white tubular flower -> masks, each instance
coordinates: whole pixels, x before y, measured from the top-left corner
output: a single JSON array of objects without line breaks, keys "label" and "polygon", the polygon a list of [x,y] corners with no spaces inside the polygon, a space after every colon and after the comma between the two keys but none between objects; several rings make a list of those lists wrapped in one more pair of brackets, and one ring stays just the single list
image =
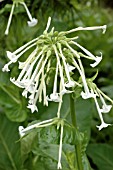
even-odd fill
[{"label": "white tubular flower", "polygon": [[58,162],[57,169],[62,169],[61,161],[62,151],[62,147],[63,133],[63,126],[61,122],[61,129],[60,140],[59,151]]},{"label": "white tubular flower", "polygon": [[108,105],[106,104],[104,99],[101,94],[99,94],[100,98],[101,101],[103,105],[102,106],[101,112],[103,113],[107,113],[111,110],[112,106],[113,105]]},{"label": "white tubular flower", "polygon": [[10,81],[17,86],[21,88],[24,88],[24,83],[20,82],[22,81],[15,80],[15,78],[10,78]]},{"label": "white tubular flower", "polygon": [[25,133],[21,131],[25,130],[24,129],[24,127],[23,126],[19,126],[19,129],[18,127],[20,137],[26,136],[25,135]]},{"label": "white tubular flower", "polygon": [[77,67],[75,67],[71,65],[70,66],[67,62],[67,68],[69,72],[71,72]]},{"label": "white tubular flower", "polygon": [[[32,75],[26,88],[27,91],[36,78],[36,74],[37,75],[40,64],[41,64],[44,57],[44,55],[40,56],[42,55],[41,54],[44,52],[41,51],[32,64],[31,69],[32,72],[33,67],[36,62],[38,57],[41,56],[39,61]],[[46,58],[45,62],[47,60]]]},{"label": "white tubular flower", "polygon": [[[44,32],[44,33],[48,33],[47,32],[50,26],[51,22],[51,17],[49,17],[48,20],[46,28]],[[54,30],[54,27],[53,28]]]},{"label": "white tubular flower", "polygon": [[[79,66],[74,58],[73,59],[73,63],[78,70],[82,79],[83,84],[84,88],[84,92],[85,91],[84,93],[82,90],[81,95],[83,99],[87,99],[95,96],[91,93],[90,93],[86,80],[84,71],[81,61],[80,63],[80,59],[79,62],[80,66]],[[81,67],[81,68],[80,69],[80,67]]]},{"label": "white tubular flower", "polygon": [[42,72],[42,85],[43,95],[44,101],[44,105],[48,106],[48,101],[46,95],[46,85],[45,80],[44,69]]},{"label": "white tubular flower", "polygon": [[67,87],[71,87],[75,86],[75,82],[71,80],[69,72],[71,72],[72,71],[74,67],[69,65],[70,64],[67,65],[65,60],[66,60],[64,56],[61,48],[61,45],[62,44],[58,43],[58,47],[62,58],[65,70],[68,81],[69,82],[64,85]]},{"label": "white tubular flower", "polygon": [[25,49],[29,47],[31,47],[29,46],[35,42],[37,42],[37,41],[39,38],[40,37],[36,38],[30,41],[16,50],[11,54],[16,55]]},{"label": "white tubular flower", "polygon": [[28,132],[30,130],[40,127],[41,125],[45,125],[45,127],[47,123],[54,123],[54,119],[48,119],[50,120],[45,120],[41,122],[37,123],[34,124],[29,126],[26,128],[22,130],[20,130],[24,133]]},{"label": "white tubular flower", "polygon": [[100,57],[96,56],[95,63],[89,65],[92,67],[95,67],[101,62],[102,58],[102,53],[100,51],[101,56]]},{"label": "white tubular flower", "polygon": [[[60,95],[60,101],[58,106],[57,117],[60,118],[60,114],[62,103],[62,99],[63,95],[61,93]],[[60,82],[60,90],[59,91],[63,90],[62,89],[62,86]]]},{"label": "white tubular flower", "polygon": [[97,66],[100,62],[102,59],[102,52],[100,57],[96,56],[96,57],[90,52],[82,46],[76,42],[72,41],[71,42],[71,43],[77,46],[85,52],[90,58],[90,59],[95,60],[95,63],[91,64],[89,64],[93,67]]},{"label": "white tubular flower", "polygon": [[[31,61],[31,59],[32,61],[36,54],[36,51],[33,51],[30,55],[27,60],[28,60],[28,62],[24,62],[24,64],[22,64],[21,62],[21,69],[23,67],[23,68],[16,81],[15,78],[11,78],[10,81],[16,85],[21,88],[25,88],[29,82],[30,80],[28,76],[30,76],[31,73],[33,68],[33,64],[36,64],[34,63],[30,65],[32,66],[29,65]],[[20,64],[19,67],[20,69]],[[24,77],[22,76],[24,75]],[[23,66],[24,65],[24,68]],[[23,80],[22,78],[23,77]]]},{"label": "white tubular flower", "polygon": [[[101,125],[97,126],[96,126],[99,130],[99,131],[103,128],[105,128],[110,125],[112,124],[109,124],[105,123],[102,115],[102,112],[96,98],[95,96],[94,99],[98,113],[101,121]],[[92,93],[94,93],[92,89],[91,88]]]},{"label": "white tubular flower", "polygon": [[53,93],[51,94],[50,95],[50,99],[47,95],[47,100],[50,101],[59,102],[60,100],[59,94],[57,92],[57,83],[58,69],[58,61],[56,64],[56,71],[54,81],[53,89]]},{"label": "white tubular flower", "polygon": [[50,101],[56,102],[60,102],[60,98],[58,93],[52,94],[54,93],[50,94],[50,99],[47,95],[46,98],[49,102]]},{"label": "white tubular flower", "polygon": [[26,99],[27,98],[28,90],[25,89],[22,93],[22,97],[23,95]]},{"label": "white tubular flower", "polygon": [[15,63],[17,61],[16,56],[16,55],[9,51],[6,51],[7,56],[11,61],[12,59],[12,61],[16,59]]},{"label": "white tubular flower", "polygon": [[63,69],[60,62],[59,55],[57,49],[55,45],[53,45],[53,49],[54,49],[57,60],[60,74],[61,82],[62,87],[62,91],[60,92],[62,95],[66,93],[70,93],[73,91],[70,91],[65,88],[65,84],[63,74]]},{"label": "white tubular flower", "polygon": [[20,2],[20,4],[22,4],[24,6],[28,16],[30,20],[30,21],[27,22],[29,27],[31,27],[35,26],[38,22],[38,20],[34,18],[32,18],[31,14],[26,5],[24,2]]},{"label": "white tubular flower", "polygon": [[27,108],[31,109],[31,111],[33,114],[35,110],[36,111],[38,112],[38,109],[36,105],[34,104],[28,104]]},{"label": "white tubular flower", "polygon": [[7,27],[5,31],[5,35],[8,35],[9,31],[10,23],[11,25],[12,16],[14,11],[15,3],[13,3],[12,7],[9,18],[7,25]]},{"label": "white tubular flower", "polygon": [[102,125],[96,126],[99,130],[99,131],[103,129],[103,128],[107,128],[105,127],[111,126],[111,124],[108,124],[103,121],[101,124]]},{"label": "white tubular flower", "polygon": [[3,72],[9,72],[10,71],[8,63],[7,65],[6,63],[2,69]]},{"label": "white tubular flower", "polygon": [[34,18],[33,17],[31,21],[27,21],[29,27],[34,27],[38,22],[38,20]]},{"label": "white tubular flower", "polygon": [[87,92],[83,92],[82,90],[81,95],[83,99],[94,98],[96,96],[92,94],[93,93]]},{"label": "white tubular flower", "polygon": [[66,32],[67,34],[78,31],[82,31],[85,30],[83,31],[88,30],[95,30],[102,29],[104,31],[102,33],[104,34],[106,31],[107,26],[105,25],[101,26],[97,26],[89,27],[80,27],[70,30]]},{"label": "white tubular flower", "polygon": [[3,68],[2,70],[3,72],[6,71],[10,71],[8,67],[9,67],[10,64],[17,62],[17,61],[21,56],[22,55],[31,48],[37,44],[35,43],[27,47],[21,52],[19,53],[21,54],[16,55],[16,51],[12,53],[13,52],[8,51],[6,52],[8,57],[10,60]]}]

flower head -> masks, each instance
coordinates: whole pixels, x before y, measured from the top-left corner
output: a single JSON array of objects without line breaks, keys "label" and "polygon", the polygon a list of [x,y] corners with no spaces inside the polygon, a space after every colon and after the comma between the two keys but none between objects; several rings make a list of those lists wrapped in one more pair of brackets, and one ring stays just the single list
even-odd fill
[{"label": "flower head", "polygon": [[[82,98],[87,99],[95,96],[91,91],[87,83],[84,69],[81,58],[78,51],[75,50],[71,45],[75,45],[81,49],[85,54],[89,56],[87,59],[95,60],[94,67],[98,64],[103,57],[97,57],[92,54],[86,49],[76,42],[77,37],[71,38],[67,38],[66,35],[72,32],[82,30],[87,30],[104,29],[104,26],[98,27],[79,28],[65,32],[60,32],[54,31],[54,27],[49,31],[51,21],[51,17],[49,17],[46,27],[43,34],[24,45],[13,52],[7,51],[7,56],[10,61],[3,67],[2,71],[10,71],[9,67],[12,63],[19,62],[19,68],[20,72],[17,78],[10,78],[11,82],[17,86],[23,89],[22,95],[29,99],[27,108],[31,109],[31,112],[38,111],[37,102],[43,102],[44,105],[48,106],[49,101],[57,102],[62,103],[61,96],[67,93],[73,93],[73,88],[76,86],[83,86],[84,90],[81,93]],[[20,0],[20,4],[24,6],[30,20],[28,22],[29,26],[33,26],[37,23],[36,19],[32,17],[24,1]],[[34,47],[35,48],[33,51],[24,62],[18,61],[25,52]],[[54,79],[54,82],[52,86],[52,91],[48,94],[48,77],[51,82],[51,72]],[[75,70],[78,71],[82,81],[80,83],[72,77]],[[16,1],[12,4],[15,6]],[[61,88],[58,87],[61,86]]]}]

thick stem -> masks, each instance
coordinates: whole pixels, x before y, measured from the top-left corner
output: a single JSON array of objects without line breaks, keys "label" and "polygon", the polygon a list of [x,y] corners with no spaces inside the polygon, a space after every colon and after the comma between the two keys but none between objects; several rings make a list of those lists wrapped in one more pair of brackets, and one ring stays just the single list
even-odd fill
[{"label": "thick stem", "polygon": [[[81,149],[80,142],[77,142],[79,143],[75,145],[75,151],[77,162],[77,164],[78,170],[83,170],[82,159],[81,153]],[[74,98],[73,100],[72,95],[70,95],[70,110],[72,122],[73,126],[77,129],[77,123],[76,118],[75,107]]]}]

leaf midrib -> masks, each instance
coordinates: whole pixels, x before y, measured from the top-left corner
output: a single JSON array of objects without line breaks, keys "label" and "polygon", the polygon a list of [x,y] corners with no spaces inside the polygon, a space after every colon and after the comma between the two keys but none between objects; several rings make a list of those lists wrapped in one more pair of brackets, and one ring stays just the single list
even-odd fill
[{"label": "leaf midrib", "polygon": [[6,143],[2,134],[1,133],[0,131],[0,138],[5,149],[10,161],[12,166],[14,170],[17,170],[15,163],[9,149]]}]

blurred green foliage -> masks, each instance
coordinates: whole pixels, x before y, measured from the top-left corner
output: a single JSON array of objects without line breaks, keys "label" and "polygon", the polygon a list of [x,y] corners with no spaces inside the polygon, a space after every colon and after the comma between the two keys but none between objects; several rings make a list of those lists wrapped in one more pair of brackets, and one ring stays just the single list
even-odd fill
[{"label": "blurred green foliage", "polygon": [[[15,9],[8,37],[4,35],[12,2],[11,0],[9,0],[0,2],[0,170],[34,170],[38,168],[41,170],[54,170],[57,164],[58,146],[58,142],[54,141],[50,144],[47,139],[47,136],[43,136],[44,134],[48,134],[49,140],[53,140],[52,135],[58,137],[58,132],[55,131],[55,127],[51,127],[40,131],[38,134],[42,134],[43,140],[39,136],[37,140],[37,132],[33,132],[21,141],[21,148],[20,146],[20,142],[15,142],[19,140],[18,129],[19,125],[27,126],[30,121],[49,119],[56,115],[57,108],[57,104],[51,102],[48,108],[44,107],[39,102],[39,112],[37,113],[31,114],[26,107],[26,99],[20,95],[21,90],[13,85],[9,80],[10,75],[12,78],[18,74],[17,64],[11,67],[11,72],[7,73],[2,73],[1,69],[7,61],[6,50],[13,51],[22,45],[36,37],[42,33],[45,27],[48,17],[52,16],[52,26],[59,31],[68,30],[76,27],[83,26],[83,27],[88,26],[107,25],[107,31],[105,35],[101,34],[101,31],[87,31],[74,33],[74,36],[78,35],[79,37],[78,42],[96,55],[99,55],[100,51],[103,53],[103,59],[98,67],[99,73],[96,82],[101,89],[113,99],[113,21],[113,12],[112,5],[107,5],[112,1],[75,0],[33,0],[35,1],[26,0],[26,3],[31,12],[34,17],[38,18],[38,24],[32,28],[27,27],[27,14],[21,5],[15,8]],[[99,124],[99,120],[95,106],[92,100],[85,101],[79,97],[75,103],[78,126],[81,132],[84,132],[88,139],[81,145],[86,147],[89,141],[87,153],[91,165],[94,170],[112,170],[113,168],[112,154],[113,146],[113,140],[112,136],[113,130],[112,126],[104,129],[100,132],[96,129],[96,125]],[[68,143],[63,145],[63,162],[64,170],[74,170],[73,166],[75,157],[74,156],[73,146]],[[65,95],[62,110],[62,117],[71,120],[68,116],[69,110],[69,97]],[[86,74],[88,78],[95,74],[97,68],[93,69],[89,68],[88,64],[84,59],[84,66],[86,69]],[[109,114],[105,114],[105,118],[106,122],[111,123],[113,122],[113,108]],[[91,169],[89,165],[85,154],[84,153],[83,162],[85,159],[85,170],[89,170]],[[23,55],[25,58],[30,51]],[[24,158],[19,155],[21,151]]]}]

